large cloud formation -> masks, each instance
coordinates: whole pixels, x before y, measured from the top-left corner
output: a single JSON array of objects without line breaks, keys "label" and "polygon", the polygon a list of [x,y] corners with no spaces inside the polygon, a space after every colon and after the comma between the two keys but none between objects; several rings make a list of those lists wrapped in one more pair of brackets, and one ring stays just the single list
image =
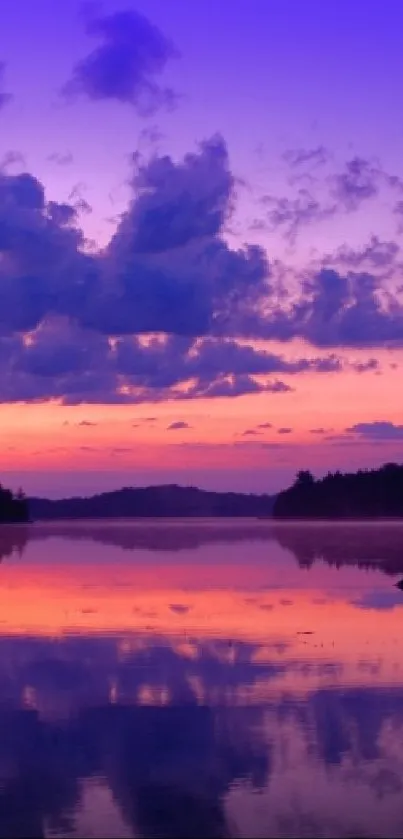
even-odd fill
[{"label": "large cloud formation", "polygon": [[171,43],[156,26],[149,22],[147,18],[134,10],[126,10],[103,16],[90,16],[86,23],[86,33],[91,37],[98,39],[101,44],[76,64],[71,77],[64,87],[62,92],[69,97],[83,95],[92,100],[114,100],[134,106],[140,115],[149,115],[161,106],[174,104],[176,98],[172,89],[161,87],[156,81],[170,59],[176,55],[176,51]]},{"label": "large cloud formation", "polygon": [[56,399],[69,405],[85,402],[114,403],[159,402],[167,399],[186,400],[204,397],[232,397],[250,393],[287,393],[293,388],[277,377],[307,372],[337,372],[342,368],[340,360],[334,356],[288,361],[281,356],[240,344],[229,339],[204,338],[196,341],[182,336],[156,336],[145,341],[141,336],[124,336],[112,339],[93,330],[83,330],[66,318],[52,318],[46,320],[32,333],[0,336],[0,402]]},{"label": "large cloud formation", "polygon": [[71,205],[46,202],[42,185],[30,174],[12,175],[0,174],[0,247],[3,254],[0,293],[0,329],[9,331],[35,328],[48,314],[69,315],[85,327],[111,335],[164,332],[194,336],[209,334],[240,334],[248,330],[245,325],[256,320],[261,302],[269,293],[267,260],[264,251],[255,246],[232,251],[221,235],[233,201],[234,180],[229,169],[227,151],[221,137],[202,144],[198,152],[186,156],[183,162],[175,163],[168,157],[156,157],[147,164],[138,167],[133,180],[133,199],[107,249],[97,257],[85,253],[83,234],[77,226],[76,211]]},{"label": "large cloud formation", "polygon": [[[328,373],[344,369],[336,355],[290,360],[245,344],[256,337],[286,341],[299,336],[317,347],[375,347],[391,344],[403,346],[403,309],[399,298],[370,273],[321,269],[292,296],[278,300],[264,249],[254,246],[231,249],[224,235],[235,202],[235,184],[224,141],[217,135],[178,162],[167,156],[154,156],[147,162],[134,158],[133,197],[108,246],[101,253],[90,253],[78,223],[77,210],[69,204],[47,201],[42,184],[29,173],[12,175],[0,170],[0,400],[5,401],[55,398],[67,402],[118,402],[228,396],[263,392],[286,393],[292,386],[281,379],[305,372]],[[376,368],[372,359],[354,367],[359,373]]]}]

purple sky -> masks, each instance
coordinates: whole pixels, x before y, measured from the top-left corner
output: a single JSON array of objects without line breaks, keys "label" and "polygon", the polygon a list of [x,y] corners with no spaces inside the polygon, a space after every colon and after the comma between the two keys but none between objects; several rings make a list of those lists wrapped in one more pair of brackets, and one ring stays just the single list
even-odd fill
[{"label": "purple sky", "polygon": [[[403,411],[398,398],[403,342],[402,261],[403,187],[401,95],[403,6],[399,2],[354,4],[345,0],[257,0],[253,1],[157,0],[93,3],[16,0],[0,12],[0,415],[4,435],[0,467],[12,484],[21,480],[30,490],[59,494],[64,480],[72,492],[131,482],[179,481],[223,488],[274,489],[288,481],[294,470],[310,463],[315,471],[401,459]],[[152,413],[153,424],[141,420]]]}]

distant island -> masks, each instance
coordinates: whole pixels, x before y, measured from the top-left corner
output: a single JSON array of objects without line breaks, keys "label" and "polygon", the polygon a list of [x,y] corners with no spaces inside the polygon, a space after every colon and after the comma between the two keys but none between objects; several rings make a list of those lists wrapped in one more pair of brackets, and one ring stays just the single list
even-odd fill
[{"label": "distant island", "polygon": [[277,519],[358,519],[403,518],[403,466],[392,463],[388,463],[378,469],[368,470],[361,470],[356,473],[330,473],[321,479],[315,479],[309,471],[299,471],[295,481],[290,488],[278,494],[273,505],[273,517]]},{"label": "distant island", "polygon": [[0,524],[9,523],[23,523],[29,521],[29,507],[28,502],[24,494],[21,490],[15,494],[10,490],[3,488],[0,484]]},{"label": "distant island", "polygon": [[264,495],[206,491],[193,487],[183,487],[175,485],[164,485],[141,488],[125,488],[88,497],[76,497],[59,500],[51,500],[40,498],[29,498],[29,514],[33,520],[66,519],[84,519],[150,517],[271,517],[275,496]]}]

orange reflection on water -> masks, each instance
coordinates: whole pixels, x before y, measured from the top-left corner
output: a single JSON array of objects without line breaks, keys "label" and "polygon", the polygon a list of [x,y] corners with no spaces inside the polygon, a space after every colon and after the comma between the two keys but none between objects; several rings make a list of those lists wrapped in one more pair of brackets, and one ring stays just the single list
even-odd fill
[{"label": "orange reflection on water", "polygon": [[[44,532],[39,529],[33,531],[22,559],[14,556],[4,561],[0,570],[0,632],[5,635],[62,637],[72,633],[87,635],[116,634],[122,636],[120,655],[131,649],[131,637],[167,637],[182,656],[198,656],[193,642],[202,639],[220,639],[229,643],[224,655],[231,656],[232,644],[240,641],[256,645],[253,654],[254,663],[281,662],[282,668],[270,682],[270,690],[305,691],[320,685],[340,683],[348,685],[402,684],[403,638],[402,631],[403,599],[391,578],[376,571],[364,572],[350,566],[340,571],[322,564],[315,565],[310,571],[302,570],[268,533],[261,541],[237,542],[231,545],[210,543],[177,554],[172,550],[165,553],[142,549],[123,550],[115,545],[76,541],[66,535],[56,538],[55,531]],[[253,687],[255,695],[266,691],[269,685],[258,680]]]}]

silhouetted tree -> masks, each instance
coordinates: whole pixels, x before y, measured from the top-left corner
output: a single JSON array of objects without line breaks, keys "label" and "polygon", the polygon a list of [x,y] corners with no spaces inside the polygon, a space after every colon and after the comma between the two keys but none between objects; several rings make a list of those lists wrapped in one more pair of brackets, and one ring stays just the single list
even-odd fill
[{"label": "silhouetted tree", "polygon": [[301,470],[297,472],[295,484],[299,486],[312,486],[314,483],[314,477],[309,470]]},{"label": "silhouetted tree", "polygon": [[29,519],[29,515],[28,502],[22,490],[19,490],[17,494],[13,494],[12,490],[4,489],[0,483],[0,523],[18,523],[27,522]]}]

